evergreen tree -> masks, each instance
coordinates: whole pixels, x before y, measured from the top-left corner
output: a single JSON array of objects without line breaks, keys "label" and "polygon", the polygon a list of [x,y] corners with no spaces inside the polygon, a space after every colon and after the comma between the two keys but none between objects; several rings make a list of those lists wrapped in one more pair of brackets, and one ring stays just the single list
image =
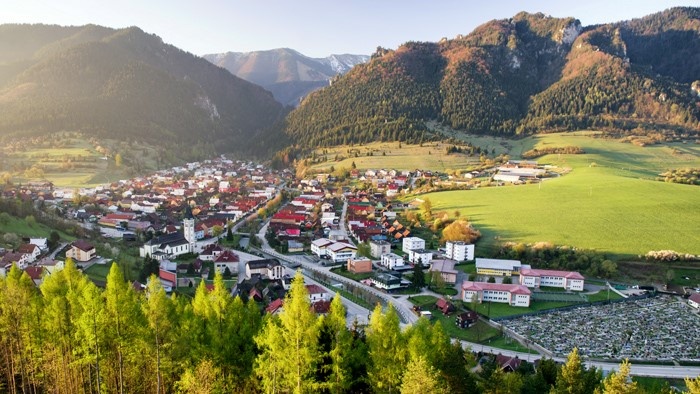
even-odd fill
[{"label": "evergreen tree", "polygon": [[423,266],[420,258],[414,263],[413,272],[413,284],[414,288],[418,289],[422,289],[425,285],[425,274],[423,270]]},{"label": "evergreen tree", "polygon": [[158,278],[152,274],[147,286],[146,293],[147,301],[142,305],[150,330],[150,339],[155,348],[155,363],[156,393],[159,394],[166,391],[166,387],[163,376],[164,372],[163,366],[170,363],[166,355],[165,349],[170,343],[169,337],[172,326],[171,315],[172,305],[165,292]]}]

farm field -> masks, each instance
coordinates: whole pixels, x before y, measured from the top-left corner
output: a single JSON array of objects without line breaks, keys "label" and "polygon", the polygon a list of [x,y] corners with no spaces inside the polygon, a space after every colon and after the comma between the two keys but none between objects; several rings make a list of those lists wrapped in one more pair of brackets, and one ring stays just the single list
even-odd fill
[{"label": "farm field", "polygon": [[700,167],[700,145],[675,144],[644,147],[581,135],[552,134],[532,137],[515,142],[510,151],[519,153],[535,147],[580,146],[586,151],[583,155],[547,155],[538,159],[539,163],[571,169],[568,174],[545,181],[541,184],[493,187],[476,190],[440,192],[419,196],[431,199],[434,211],[460,212],[463,217],[468,217],[483,234],[477,249],[493,249],[501,242],[508,241],[528,243],[542,241],[600,251],[623,257],[635,257],[648,251],[669,249],[685,253],[700,254],[700,187],[654,181],[656,175],[670,168]]}]

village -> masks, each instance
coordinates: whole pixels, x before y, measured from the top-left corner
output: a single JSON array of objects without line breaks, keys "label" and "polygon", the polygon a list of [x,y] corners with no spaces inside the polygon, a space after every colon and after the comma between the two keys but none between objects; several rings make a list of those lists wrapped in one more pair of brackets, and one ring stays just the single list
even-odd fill
[{"label": "village", "polygon": [[[201,281],[211,290],[214,275],[222,275],[232,295],[257,302],[263,313],[277,314],[283,311],[285,295],[297,268],[307,275],[307,289],[313,310],[320,315],[328,312],[333,295],[339,291],[348,309],[348,324],[367,324],[373,304],[395,305],[405,325],[423,317],[450,325],[453,337],[477,345],[484,327],[522,345],[549,356],[563,356],[576,346],[587,356],[601,359],[627,357],[638,359],[698,361],[697,338],[679,334],[686,331],[668,314],[672,311],[690,328],[699,323],[700,292],[685,298],[661,298],[640,289],[620,289],[595,280],[590,284],[580,272],[533,268],[516,260],[482,258],[475,244],[458,239],[441,242],[406,218],[423,203],[418,196],[411,201],[401,197],[417,186],[440,176],[429,171],[351,170],[348,182],[341,183],[326,173],[295,180],[290,170],[275,171],[255,163],[230,160],[222,157],[90,189],[59,189],[47,184],[26,185],[21,191],[6,191],[3,198],[27,200],[48,207],[86,231],[85,236],[68,242],[43,238],[26,238],[13,250],[4,250],[0,264],[0,275],[6,275],[13,264],[25,271],[38,287],[44,277],[61,269],[69,258],[99,285],[104,285],[104,276],[98,277],[120,254],[107,255],[116,248],[130,248],[140,268],[141,277],[130,280],[135,291],[142,291],[150,273],[156,276],[167,292],[192,296]],[[508,162],[489,175],[494,181],[517,183],[543,176],[546,171],[534,162]],[[653,331],[642,333],[636,321],[653,313]],[[572,335],[586,325],[591,325],[596,335]],[[616,342],[608,341],[607,332],[621,338]],[[480,176],[470,172],[464,179]]]}]

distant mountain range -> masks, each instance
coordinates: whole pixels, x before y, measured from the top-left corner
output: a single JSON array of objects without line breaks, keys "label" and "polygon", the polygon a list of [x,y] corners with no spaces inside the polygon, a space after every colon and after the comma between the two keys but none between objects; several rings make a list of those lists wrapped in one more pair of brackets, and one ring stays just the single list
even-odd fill
[{"label": "distant mountain range", "polygon": [[328,85],[330,81],[338,75],[344,74],[356,65],[369,61],[369,56],[348,54],[336,55],[331,55],[325,58],[311,58],[289,48],[281,48],[272,50],[248,52],[232,52],[204,55],[204,58],[215,64],[228,70],[233,74],[241,78],[259,85],[272,92],[274,97],[280,102],[285,105],[297,106],[302,98],[311,92]]},{"label": "distant mountain range", "polygon": [[640,19],[585,27],[575,18],[555,18],[539,14],[520,13],[509,19],[490,21],[478,27],[470,34],[436,42],[409,42],[394,50],[379,48],[368,63],[357,66],[326,88],[309,95],[299,107],[288,116],[286,130],[290,140],[304,147],[313,147],[365,142],[400,140],[416,142],[436,136],[432,124],[447,126],[455,131],[513,136],[538,132],[574,130],[592,128],[630,134],[680,138],[696,137],[700,129],[700,18],[700,8],[672,8]]},{"label": "distant mountain range", "polygon": [[87,134],[127,140],[150,141],[182,159],[209,156],[213,153],[230,151],[264,154],[285,142],[280,137],[280,126],[286,112],[270,93],[258,86],[239,78],[201,58],[164,43],[159,37],[146,33],[135,27],[117,30],[98,26],[65,27],[42,25],[0,25],[0,136],[44,134],[62,130],[81,131]]}]

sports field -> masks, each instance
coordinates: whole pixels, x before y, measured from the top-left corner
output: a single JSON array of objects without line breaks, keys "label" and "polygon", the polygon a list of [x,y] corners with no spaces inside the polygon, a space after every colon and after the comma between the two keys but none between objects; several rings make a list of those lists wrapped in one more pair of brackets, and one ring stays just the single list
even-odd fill
[{"label": "sports field", "polygon": [[580,135],[560,134],[536,136],[514,142],[510,149],[511,157],[516,158],[518,154],[534,147],[580,146],[587,153],[578,155],[550,155],[539,158],[538,162],[572,170],[565,175],[547,180],[540,184],[481,188],[477,190],[441,192],[422,195],[431,199],[435,211],[444,210],[448,212],[460,211],[463,217],[468,217],[481,231],[483,236],[478,247],[490,248],[503,241],[528,242],[546,241],[620,255],[640,255],[652,250],[672,249],[679,252],[700,254],[700,187],[654,181],[657,174],[671,168],[700,167],[700,145],[680,143],[642,147],[610,140],[586,136]]}]

